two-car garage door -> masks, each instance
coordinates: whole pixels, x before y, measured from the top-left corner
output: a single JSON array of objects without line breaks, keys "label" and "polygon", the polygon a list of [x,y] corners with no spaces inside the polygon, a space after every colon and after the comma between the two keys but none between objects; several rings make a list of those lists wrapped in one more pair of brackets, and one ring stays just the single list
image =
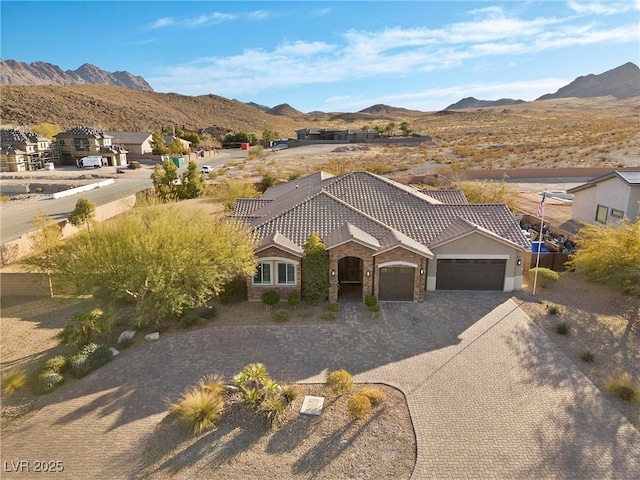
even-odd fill
[{"label": "two-car garage door", "polygon": [[506,261],[505,259],[437,259],[436,290],[503,290],[504,284]]}]

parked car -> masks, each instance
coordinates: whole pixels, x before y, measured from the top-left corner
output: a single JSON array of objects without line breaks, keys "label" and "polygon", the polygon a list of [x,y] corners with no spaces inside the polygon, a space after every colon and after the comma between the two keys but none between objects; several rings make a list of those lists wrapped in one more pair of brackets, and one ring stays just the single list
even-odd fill
[{"label": "parked car", "polygon": [[200,171],[205,174],[212,173],[214,172],[214,168],[213,166],[205,165],[203,166],[202,166]]}]

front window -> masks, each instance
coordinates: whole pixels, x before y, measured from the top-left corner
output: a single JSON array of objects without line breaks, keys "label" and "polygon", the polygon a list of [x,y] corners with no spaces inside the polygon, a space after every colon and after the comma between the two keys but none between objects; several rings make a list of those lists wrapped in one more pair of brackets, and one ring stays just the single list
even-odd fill
[{"label": "front window", "polygon": [[624,212],[620,210],[614,209],[612,207],[611,212],[611,216],[617,219],[622,219],[624,216]]},{"label": "front window", "polygon": [[287,263],[277,263],[278,273],[278,277],[277,284],[296,284],[295,275],[295,265]]},{"label": "front window", "polygon": [[253,279],[253,284],[271,284],[271,263],[259,263],[257,269],[256,274]]},{"label": "front window", "polygon": [[607,219],[608,209],[606,206],[598,205],[597,208],[595,221],[602,223],[606,223]]}]

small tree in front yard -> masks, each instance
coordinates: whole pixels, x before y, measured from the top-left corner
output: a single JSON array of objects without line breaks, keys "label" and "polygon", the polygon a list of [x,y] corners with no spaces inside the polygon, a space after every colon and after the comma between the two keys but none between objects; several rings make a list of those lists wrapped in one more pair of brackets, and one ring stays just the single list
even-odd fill
[{"label": "small tree in front yard", "polygon": [[304,251],[304,256],[302,260],[303,279],[303,298],[310,303],[316,303],[328,299],[329,285],[328,275],[329,261],[325,246],[322,242],[318,233],[313,232],[308,238],[303,247]]},{"label": "small tree in front yard", "polygon": [[69,223],[77,227],[85,225],[88,231],[90,229],[91,224],[95,217],[96,206],[95,203],[88,199],[84,198],[80,198],[76,203],[74,210],[71,213],[68,218]]}]

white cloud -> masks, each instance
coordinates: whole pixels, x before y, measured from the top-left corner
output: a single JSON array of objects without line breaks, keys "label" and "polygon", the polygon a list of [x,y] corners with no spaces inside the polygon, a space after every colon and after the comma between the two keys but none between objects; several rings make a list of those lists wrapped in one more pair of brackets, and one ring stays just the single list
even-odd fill
[{"label": "white cloud", "polygon": [[640,9],[640,2],[636,0],[632,2],[627,1],[625,2],[606,1],[608,2],[594,1],[588,1],[584,2],[574,1],[569,1],[568,6],[579,15],[610,15],[628,12],[629,11]]}]

